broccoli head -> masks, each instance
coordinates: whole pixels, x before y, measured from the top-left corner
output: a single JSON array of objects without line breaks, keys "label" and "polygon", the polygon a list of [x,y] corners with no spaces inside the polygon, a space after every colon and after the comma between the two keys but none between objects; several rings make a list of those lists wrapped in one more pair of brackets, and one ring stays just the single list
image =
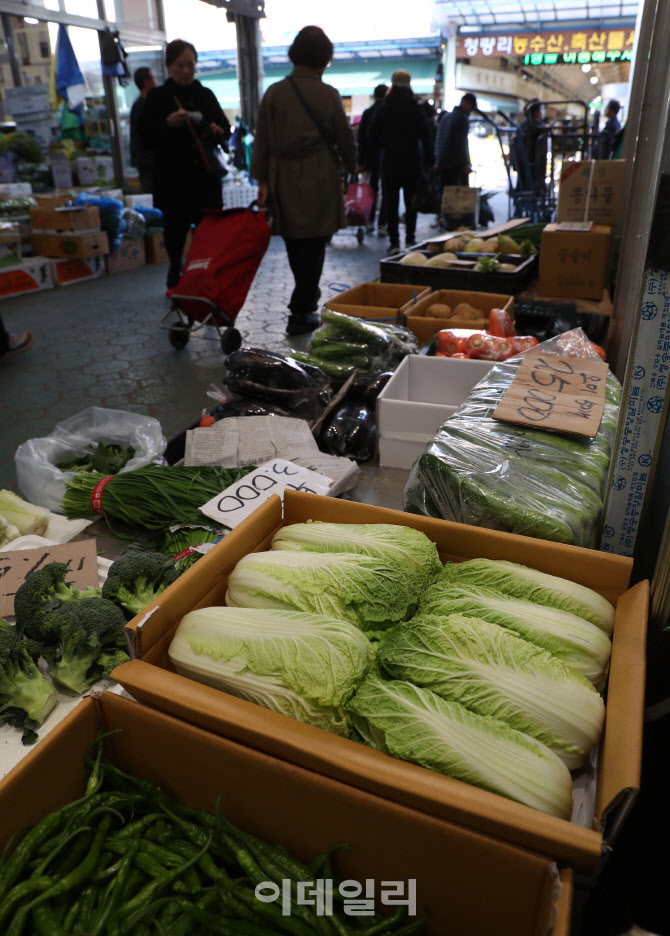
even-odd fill
[{"label": "broccoli head", "polygon": [[158,595],[179,576],[172,559],[157,551],[138,551],[116,560],[109,569],[107,578],[102,588],[102,597],[112,601],[124,611],[125,616],[129,620],[141,611]]},{"label": "broccoli head", "polygon": [[25,729],[24,741],[37,739],[33,727],[42,724],[57,702],[57,691],[47,677],[42,674],[36,663],[38,651],[34,644],[21,638],[15,628],[11,627],[4,619],[0,617],[0,720]]},{"label": "broccoli head", "polygon": [[46,616],[62,604],[88,598],[100,596],[100,589],[93,587],[81,590],[64,582],[69,570],[64,563],[52,562],[30,573],[18,589],[14,599],[14,609],[17,631],[40,644],[52,643],[43,634],[42,626]]},{"label": "broccoli head", "polygon": [[126,645],[124,629],[126,623],[124,614],[115,604],[103,598],[93,597],[61,605],[45,617],[42,630],[51,643],[57,645],[60,651],[56,662],[51,667],[51,675],[56,682],[78,694],[83,694],[98,680],[109,673],[109,656],[113,655],[117,665],[130,659],[123,651]]}]

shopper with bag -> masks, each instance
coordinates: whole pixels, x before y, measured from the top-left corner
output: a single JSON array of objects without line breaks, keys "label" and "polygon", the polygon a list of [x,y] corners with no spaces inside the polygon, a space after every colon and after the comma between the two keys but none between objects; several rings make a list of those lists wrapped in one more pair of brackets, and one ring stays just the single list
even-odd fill
[{"label": "shopper with bag", "polygon": [[269,87],[260,103],[250,173],[259,183],[258,205],[269,207],[273,233],[283,236],[295,285],[289,304],[288,334],[295,335],[312,331],[321,323],[317,312],[320,295],[319,282],[324,262],[326,245],[333,233],[346,224],[341,177],[356,171],[356,147],[338,90],[322,82],[322,76],[332,57],[334,46],[320,27],[306,26],[296,35],[288,54],[294,67],[290,75]]},{"label": "shopper with bag", "polygon": [[142,117],[141,131],[146,146],[152,150],[154,163],[153,176],[154,205],[163,212],[165,246],[170,262],[167,283],[168,288],[175,286],[180,278],[185,241],[191,225],[199,223],[205,210],[222,208],[222,179],[225,171],[216,158],[217,147],[225,143],[230,134],[230,125],[213,93],[195,79],[197,52],[191,43],[177,38],[167,45],[165,60],[169,76],[163,85],[152,90],[147,97]]}]

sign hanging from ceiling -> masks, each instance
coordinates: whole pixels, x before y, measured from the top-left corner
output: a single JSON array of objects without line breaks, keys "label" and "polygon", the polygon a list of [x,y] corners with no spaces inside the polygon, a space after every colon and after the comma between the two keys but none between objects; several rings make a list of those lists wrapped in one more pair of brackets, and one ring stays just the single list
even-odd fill
[{"label": "sign hanging from ceiling", "polygon": [[458,35],[457,58],[470,58],[519,56],[525,65],[560,64],[582,64],[631,61],[634,41],[634,28],[618,29],[515,33],[504,35]]}]

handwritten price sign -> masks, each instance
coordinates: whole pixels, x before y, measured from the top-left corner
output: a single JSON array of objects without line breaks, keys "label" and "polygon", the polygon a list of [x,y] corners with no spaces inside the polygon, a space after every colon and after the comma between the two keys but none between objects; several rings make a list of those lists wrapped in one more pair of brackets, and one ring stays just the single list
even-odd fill
[{"label": "handwritten price sign", "polygon": [[608,365],[605,361],[534,352],[527,353],[512,383],[493,414],[494,419],[533,426],[543,429],[592,437],[597,433],[603,415]]},{"label": "handwritten price sign", "polygon": [[327,494],[334,481],[326,476],[283,459],[274,459],[262,465],[239,481],[229,487],[199,508],[202,513],[227,527],[232,529],[253,512],[256,508],[273,494],[279,495],[283,499],[285,489],[302,491],[308,493]]}]

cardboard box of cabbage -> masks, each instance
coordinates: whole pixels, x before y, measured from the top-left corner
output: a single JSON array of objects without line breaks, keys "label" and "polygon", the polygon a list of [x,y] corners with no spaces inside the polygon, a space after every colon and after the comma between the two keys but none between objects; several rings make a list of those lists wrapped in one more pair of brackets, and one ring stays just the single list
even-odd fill
[{"label": "cardboard box of cabbage", "polygon": [[[648,582],[629,587],[630,560],[596,551],[358,504],[287,491],[283,515],[278,497],[266,502],[127,625],[133,659],[112,674],[139,701],[239,743],[443,821],[449,828],[455,846],[440,856],[445,885],[453,873],[495,890],[496,918],[458,933],[542,932],[543,887],[501,895],[498,880],[505,863],[534,852],[552,878],[554,861],[592,874],[613,829],[632,806],[640,775]],[[535,909],[533,926],[518,925],[515,915],[532,898]],[[381,640],[376,651],[384,679],[373,672],[370,633]],[[458,910],[464,895],[457,890],[445,898],[447,910]],[[386,527],[349,530],[341,524],[392,524],[391,536]],[[326,620],[296,619],[302,613],[326,614]],[[608,672],[607,715],[600,695]],[[206,608],[208,613],[182,619],[192,611]]]}]

